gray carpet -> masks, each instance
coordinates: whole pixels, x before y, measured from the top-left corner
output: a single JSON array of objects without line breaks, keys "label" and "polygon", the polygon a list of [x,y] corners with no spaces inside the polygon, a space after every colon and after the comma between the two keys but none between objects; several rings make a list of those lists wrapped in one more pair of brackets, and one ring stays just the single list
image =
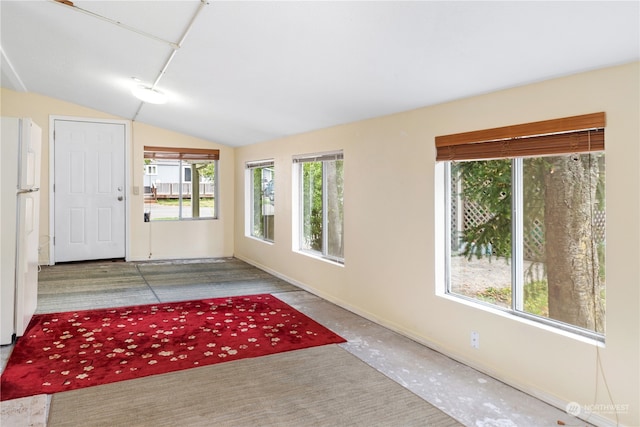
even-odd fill
[{"label": "gray carpet", "polygon": [[74,310],[80,310],[162,302],[187,300],[266,293],[300,291],[297,287],[234,258],[223,259],[170,261],[126,262],[97,261],[93,262],[60,264],[51,267],[43,266],[39,276],[38,313],[47,313]]},{"label": "gray carpet", "polygon": [[320,426],[460,426],[458,422],[336,345],[329,345],[242,360],[56,394],[52,397],[49,419],[49,426]]}]

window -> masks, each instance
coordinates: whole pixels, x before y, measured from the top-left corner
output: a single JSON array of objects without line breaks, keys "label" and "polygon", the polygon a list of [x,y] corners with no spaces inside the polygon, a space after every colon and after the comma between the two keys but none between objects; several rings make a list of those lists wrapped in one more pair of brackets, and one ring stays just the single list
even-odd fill
[{"label": "window", "polygon": [[248,235],[261,239],[273,242],[274,237],[275,197],[274,186],[275,170],[273,160],[266,160],[262,161],[247,162],[246,169],[248,201],[247,205],[248,217]]},{"label": "window", "polygon": [[144,216],[145,221],[170,220],[217,219],[217,169],[220,150],[159,147],[144,146],[145,167],[146,171],[155,170],[155,174],[145,175],[144,180],[145,195],[144,200],[145,205]]},{"label": "window", "polygon": [[154,164],[145,164],[145,174],[148,175],[157,175],[157,166]]},{"label": "window", "polygon": [[446,262],[447,292],[452,295],[491,305],[505,311],[598,339],[603,339],[605,328],[605,196],[604,113],[595,114],[441,137],[436,138],[437,159],[446,161],[447,251]]},{"label": "window", "polygon": [[343,152],[339,152],[305,156],[298,156],[293,159],[299,184],[298,193],[299,202],[298,207],[298,249],[340,263],[344,262],[343,248],[344,244],[343,233]]}]

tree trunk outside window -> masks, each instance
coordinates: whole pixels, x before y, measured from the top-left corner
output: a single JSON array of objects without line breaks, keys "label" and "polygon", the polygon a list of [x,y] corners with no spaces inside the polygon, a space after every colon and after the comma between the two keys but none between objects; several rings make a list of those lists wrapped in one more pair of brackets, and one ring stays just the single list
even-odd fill
[{"label": "tree trunk outside window", "polygon": [[592,154],[581,156],[563,156],[553,157],[550,171],[545,176],[545,222],[546,259],[549,299],[549,317],[570,324],[599,332],[604,332],[603,288],[599,274],[599,261],[596,242],[593,237],[592,216],[592,204],[596,199],[597,184],[599,180],[597,162]]}]

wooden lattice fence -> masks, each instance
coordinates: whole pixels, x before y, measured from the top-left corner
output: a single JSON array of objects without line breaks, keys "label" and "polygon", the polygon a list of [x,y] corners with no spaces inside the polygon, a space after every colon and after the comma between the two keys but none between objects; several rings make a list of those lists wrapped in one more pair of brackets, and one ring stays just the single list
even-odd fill
[{"label": "wooden lattice fence", "polygon": [[[451,209],[452,227],[452,239],[451,244],[453,250],[458,250],[462,240],[463,233],[468,229],[487,222],[494,214],[484,209],[477,203],[468,201],[458,200],[458,203],[452,203]],[[542,221],[538,219],[534,219],[533,224],[524,237],[524,259],[531,261],[544,261],[544,225]],[[606,220],[605,211],[601,210],[595,210],[593,219],[594,231],[597,244],[605,241],[605,222]]]}]

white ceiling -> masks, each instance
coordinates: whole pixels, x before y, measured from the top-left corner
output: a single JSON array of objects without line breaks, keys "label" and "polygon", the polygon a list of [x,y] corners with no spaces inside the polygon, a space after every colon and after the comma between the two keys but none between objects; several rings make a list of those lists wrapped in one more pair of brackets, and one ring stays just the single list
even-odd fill
[{"label": "white ceiling", "polygon": [[[75,0],[73,8],[50,0],[0,1],[2,62],[2,87],[41,94],[235,147],[284,136],[407,110],[602,67],[640,60],[640,1],[536,1],[472,2],[450,1],[256,1],[113,1]],[[142,104],[131,95],[132,76],[151,86],[161,76],[156,87],[170,96],[165,105]],[[174,49],[166,41],[178,44],[199,8],[200,12],[164,73],[160,74]],[[80,8],[123,24],[126,28],[76,9]]]}]

